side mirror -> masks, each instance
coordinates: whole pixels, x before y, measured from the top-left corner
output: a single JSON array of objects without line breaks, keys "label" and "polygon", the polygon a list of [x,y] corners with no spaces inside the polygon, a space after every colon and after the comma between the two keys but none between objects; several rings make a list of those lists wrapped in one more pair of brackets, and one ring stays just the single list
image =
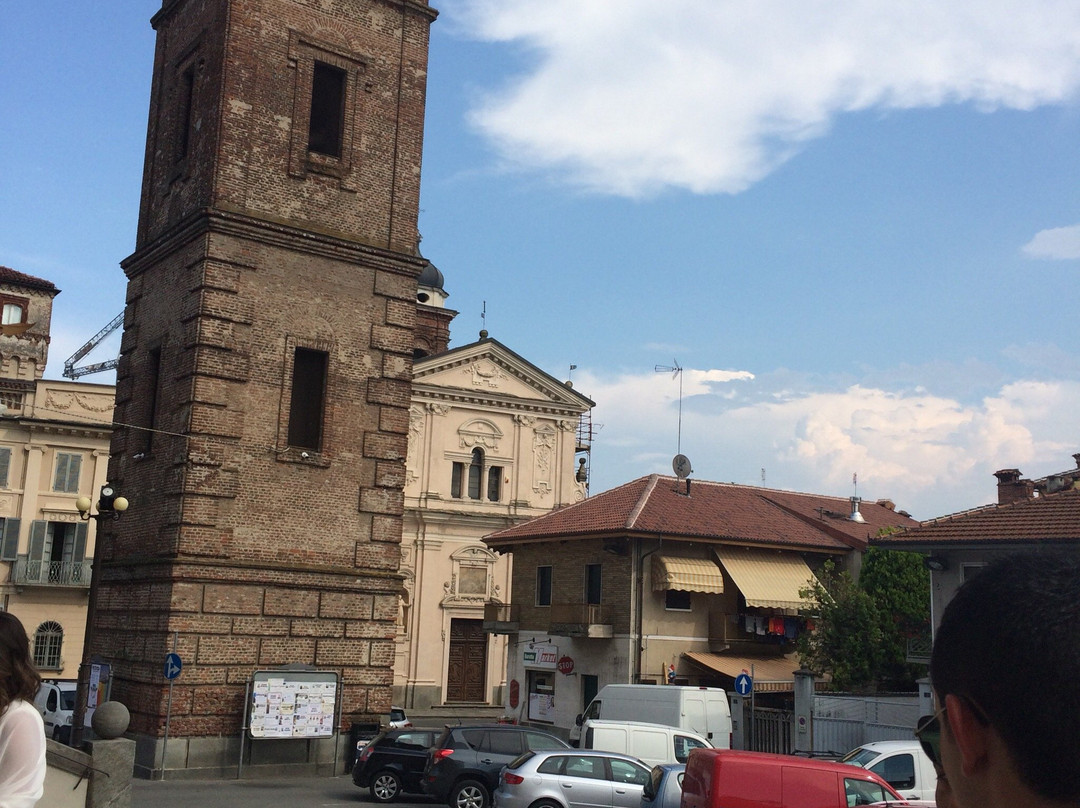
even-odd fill
[{"label": "side mirror", "polygon": [[578,714],[575,719],[575,724],[580,727],[583,723],[583,716],[582,714]]}]

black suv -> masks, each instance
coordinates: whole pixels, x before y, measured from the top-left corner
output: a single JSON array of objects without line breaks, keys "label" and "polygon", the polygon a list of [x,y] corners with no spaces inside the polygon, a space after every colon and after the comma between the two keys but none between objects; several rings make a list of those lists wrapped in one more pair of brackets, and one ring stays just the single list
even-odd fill
[{"label": "black suv", "polygon": [[401,792],[422,793],[421,780],[427,762],[429,749],[442,731],[435,729],[410,729],[392,729],[381,732],[360,750],[352,771],[354,785],[369,788],[371,798],[376,802],[390,802],[399,796]]},{"label": "black suv", "polygon": [[491,794],[497,786],[501,768],[524,752],[569,748],[568,744],[553,735],[527,727],[502,724],[446,727],[430,751],[422,783],[424,791],[436,799],[445,802],[452,808],[490,808]]}]

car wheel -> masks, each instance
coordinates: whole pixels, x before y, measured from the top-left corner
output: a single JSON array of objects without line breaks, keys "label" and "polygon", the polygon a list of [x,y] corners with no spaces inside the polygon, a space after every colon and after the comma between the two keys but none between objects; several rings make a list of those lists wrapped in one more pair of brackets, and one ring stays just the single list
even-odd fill
[{"label": "car wheel", "polygon": [[562,808],[562,806],[555,802],[550,800],[540,800],[529,807],[532,808]]},{"label": "car wheel", "polygon": [[60,740],[60,727],[61,726],[57,725],[53,727],[52,738],[55,742]]},{"label": "car wheel", "polygon": [[487,789],[482,783],[472,780],[465,780],[458,783],[451,793],[449,801],[450,808],[489,808],[490,800]]},{"label": "car wheel", "polygon": [[383,770],[376,774],[369,786],[370,795],[373,801],[381,803],[390,802],[397,798],[401,790],[401,783],[399,777],[393,772],[389,770]]}]

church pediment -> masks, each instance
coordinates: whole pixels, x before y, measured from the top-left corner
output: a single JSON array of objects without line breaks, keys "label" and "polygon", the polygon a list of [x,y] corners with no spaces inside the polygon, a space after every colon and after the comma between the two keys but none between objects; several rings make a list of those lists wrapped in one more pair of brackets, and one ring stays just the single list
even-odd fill
[{"label": "church pediment", "polygon": [[592,402],[494,340],[487,339],[436,356],[423,358],[414,364],[414,391],[466,396],[473,398],[523,399],[537,404],[568,407],[580,412],[592,407]]}]

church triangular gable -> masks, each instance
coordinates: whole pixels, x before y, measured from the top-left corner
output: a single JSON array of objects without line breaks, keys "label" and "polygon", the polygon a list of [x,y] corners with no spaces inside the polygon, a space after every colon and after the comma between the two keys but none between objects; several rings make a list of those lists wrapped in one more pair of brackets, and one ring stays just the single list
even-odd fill
[{"label": "church triangular gable", "polygon": [[592,407],[592,402],[496,341],[488,339],[416,361],[413,374],[414,393],[421,393],[427,390],[463,391],[473,395],[507,397],[525,399],[584,410]]}]

